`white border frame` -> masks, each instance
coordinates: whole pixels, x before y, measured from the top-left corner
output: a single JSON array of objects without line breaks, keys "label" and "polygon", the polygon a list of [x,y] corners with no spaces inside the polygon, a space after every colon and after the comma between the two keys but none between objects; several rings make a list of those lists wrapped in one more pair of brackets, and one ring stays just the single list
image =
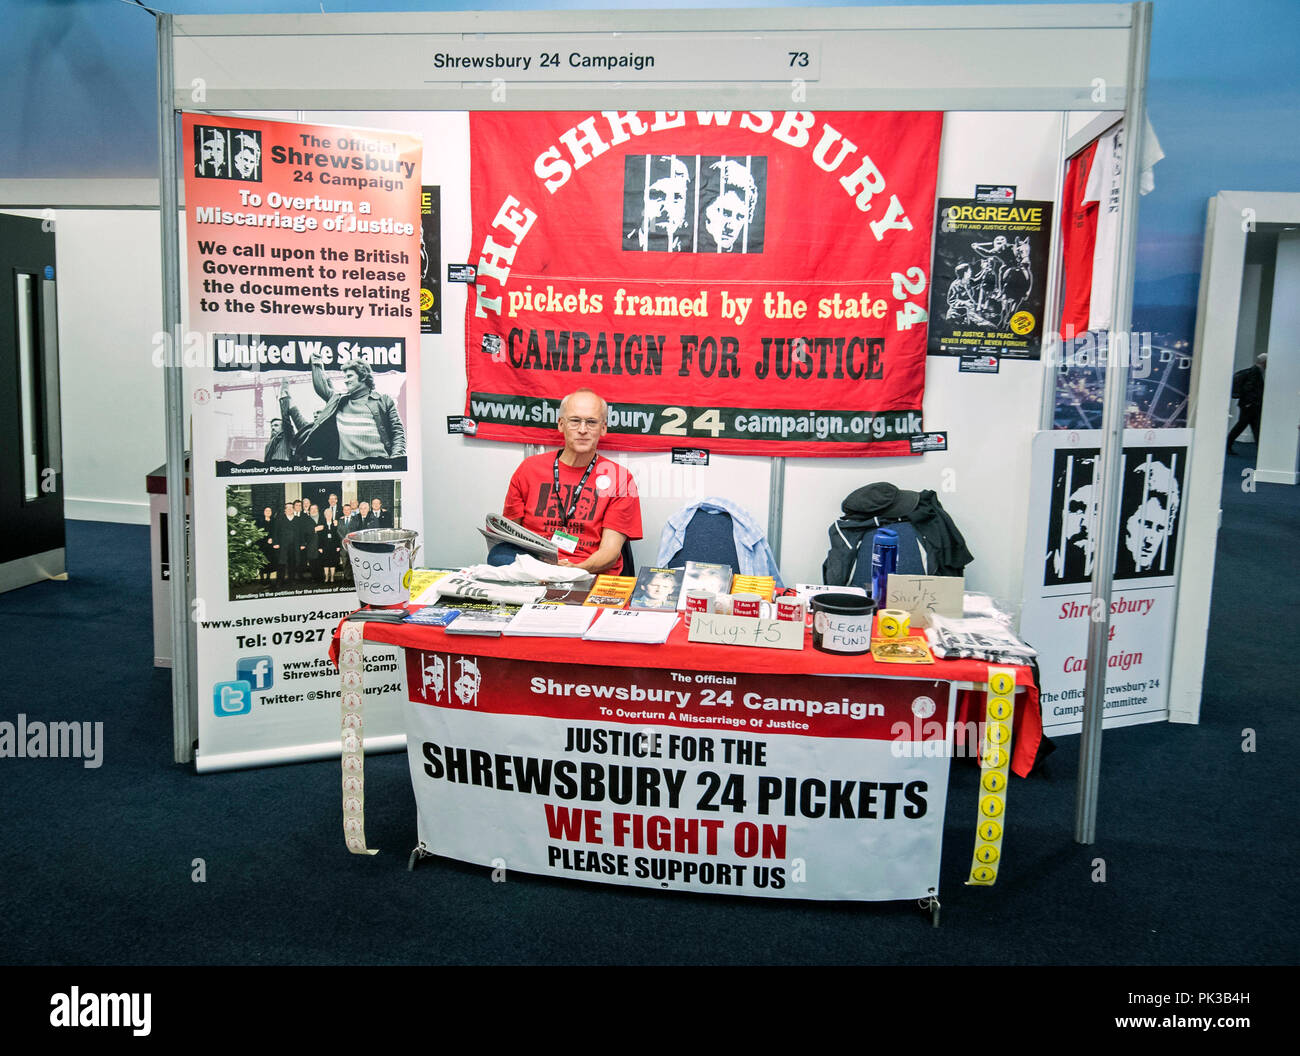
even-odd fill
[{"label": "white border frame", "polygon": [[[1132,128],[1142,127],[1150,3],[1091,5],[726,10],[595,12],[478,12],[391,14],[216,16],[158,16],[160,160],[165,330],[179,325],[179,263],[174,217],[177,199],[175,110],[512,110],[589,108],[592,95],[619,109],[788,108],[792,102],[814,109],[1094,111],[1099,87],[1109,109],[1123,107]],[[491,81],[436,82],[420,77],[420,51],[499,36],[503,44],[550,35],[549,48],[584,37],[624,49],[639,37],[696,56],[701,71],[709,71],[710,34],[814,37],[820,49],[817,79],[687,83],[621,82],[545,83],[516,80],[497,98]],[[174,754],[178,762],[193,758],[193,629],[186,619],[192,585],[187,571],[171,579],[177,647],[173,675]],[[1134,158],[1129,152],[1122,207],[1125,236],[1116,274],[1116,318],[1130,314],[1137,197]],[[316,54],[346,39],[356,55],[364,57],[383,36],[409,59],[367,65],[365,81],[338,88],[339,71]],[[180,366],[166,369],[169,499],[183,494]],[[996,62],[974,72],[954,57],[980,53],[1018,55],[1015,86]],[[1092,781],[1081,777],[1080,794],[1095,808],[1097,759],[1085,750]],[[274,37],[275,67],[258,60],[268,37]],[[1090,669],[1104,671],[1104,638],[1100,638],[1101,662],[1090,655]],[[1109,574],[1094,587],[1109,597]],[[1092,843],[1090,824],[1075,833]]]},{"label": "white border frame", "polygon": [[1170,683],[1170,722],[1199,723],[1217,539],[1224,470],[1224,434],[1230,414],[1230,396],[1247,236],[1259,223],[1300,224],[1300,193],[1222,191],[1209,200],[1193,351],[1194,359],[1190,427],[1196,430],[1198,442],[1193,445],[1186,485],[1188,517],[1182,551],[1201,555],[1199,559],[1182,561]]}]

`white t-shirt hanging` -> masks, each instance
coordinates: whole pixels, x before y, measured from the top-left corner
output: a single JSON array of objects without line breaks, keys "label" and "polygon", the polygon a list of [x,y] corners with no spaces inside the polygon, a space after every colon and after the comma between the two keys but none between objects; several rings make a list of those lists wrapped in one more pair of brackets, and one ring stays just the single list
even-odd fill
[{"label": "white t-shirt hanging", "polygon": [[1099,139],[1083,200],[1098,202],[1097,231],[1094,249],[1089,322],[1089,329],[1109,331],[1113,324],[1113,284],[1116,271],[1123,161],[1123,127],[1118,127]]},{"label": "white t-shirt hanging", "polygon": [[1154,190],[1154,166],[1165,157],[1164,153],[1149,118],[1144,122],[1144,133],[1141,156],[1141,163],[1142,167],[1139,179],[1139,193],[1144,196]]}]

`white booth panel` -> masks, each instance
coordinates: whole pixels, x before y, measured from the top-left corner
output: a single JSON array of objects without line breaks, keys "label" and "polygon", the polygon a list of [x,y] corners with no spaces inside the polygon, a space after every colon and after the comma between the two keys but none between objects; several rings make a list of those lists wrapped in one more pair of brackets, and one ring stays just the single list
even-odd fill
[{"label": "white booth panel", "polygon": [[[1092,110],[1100,88],[1109,108],[1125,106],[1131,6],[1093,5],[717,10],[692,11],[688,20],[653,11],[177,16],[174,21],[174,101],[177,108],[393,109],[416,110],[589,108],[594,89],[604,105],[625,108],[694,108],[707,90],[712,106],[789,108],[793,91],[804,91],[808,107],[827,109],[951,109],[957,99],[965,109]],[[610,69],[583,64],[583,57],[639,57],[639,61]],[[358,37],[372,42],[374,57],[357,55]],[[501,56],[491,68],[473,61]]]}]

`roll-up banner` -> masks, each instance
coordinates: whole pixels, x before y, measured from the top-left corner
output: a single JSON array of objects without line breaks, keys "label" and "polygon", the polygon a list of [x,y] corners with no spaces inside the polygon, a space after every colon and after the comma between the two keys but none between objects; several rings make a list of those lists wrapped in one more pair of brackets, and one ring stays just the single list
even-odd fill
[{"label": "roll-up banner", "polygon": [[1177,593],[1183,500],[1191,430],[1125,430],[1121,464],[1120,520],[1115,550],[1113,590],[1108,614],[1092,603],[1091,588],[1100,507],[1099,468],[1101,432],[1048,430],[1035,435],[1032,451],[1032,476],[1020,635],[1038,650],[1044,732],[1053,736],[1081,731],[1089,624],[1109,617],[1103,725],[1107,728],[1166,720],[1168,713],[1168,682]]},{"label": "roll-up banner", "polygon": [[[174,343],[185,358],[193,415],[194,573],[199,685],[198,771],[319,757],[339,752],[337,678],[325,655],[328,638],[342,616],[358,607],[343,537],[358,528],[422,528],[418,393],[421,273],[421,145],[417,136],[385,131],[186,114],[183,120],[188,297],[187,333]],[[395,653],[370,656],[369,746],[401,745],[400,698],[381,705],[387,675],[393,689],[402,683]]]},{"label": "roll-up banner", "polygon": [[941,113],[634,111],[470,114],[474,288],[467,305],[467,416],[477,423],[477,439],[551,443],[560,399],[575,388],[592,387],[612,403],[604,447],[663,451],[687,445],[723,452],[783,456],[909,455],[908,437],[921,431],[929,276]]}]

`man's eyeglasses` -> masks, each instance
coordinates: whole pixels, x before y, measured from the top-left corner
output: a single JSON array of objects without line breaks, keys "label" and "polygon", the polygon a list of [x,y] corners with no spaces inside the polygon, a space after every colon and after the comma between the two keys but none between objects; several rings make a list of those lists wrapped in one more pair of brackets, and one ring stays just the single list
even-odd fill
[{"label": "man's eyeglasses", "polygon": [[595,430],[600,426],[601,420],[593,418],[567,417],[563,420],[568,426],[574,429],[578,429],[585,427],[589,430]]}]

